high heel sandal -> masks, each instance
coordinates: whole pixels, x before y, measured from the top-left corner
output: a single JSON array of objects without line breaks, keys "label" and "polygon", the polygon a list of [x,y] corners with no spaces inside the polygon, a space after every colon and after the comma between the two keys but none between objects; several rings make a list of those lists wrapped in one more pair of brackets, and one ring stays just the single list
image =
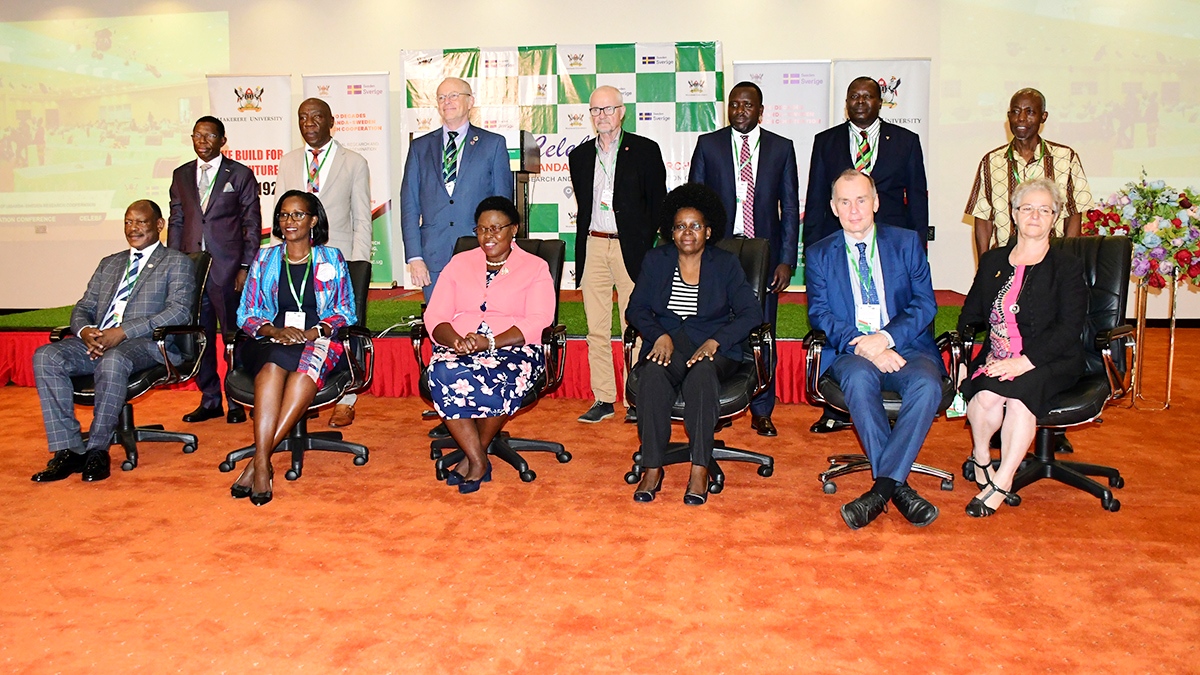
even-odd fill
[{"label": "high heel sandal", "polygon": [[256,506],[262,506],[270,502],[273,497],[273,467],[269,473],[269,487],[267,492],[263,493],[256,493],[252,492],[249,496],[249,501]]},{"label": "high heel sandal", "polygon": [[968,516],[975,518],[979,518],[988,517],[994,514],[999,507],[999,504],[994,508],[987,506],[986,501],[993,495],[997,493],[1005,496],[1001,503],[1006,503],[1014,504],[1013,500],[1018,498],[1016,493],[1011,491],[1000,488],[989,478],[987,491],[982,500],[977,496],[972,498],[965,509]]},{"label": "high heel sandal", "polygon": [[[991,477],[987,474],[991,467],[990,463],[984,464],[978,463],[975,458],[974,452],[969,456],[968,460],[975,468],[975,474],[974,478],[978,488],[982,491],[984,489],[992,482]],[[978,481],[978,477],[981,470],[984,478],[982,483]]]},{"label": "high heel sandal", "polygon": [[648,490],[636,490],[633,494],[633,500],[642,503],[646,503],[654,501],[656,495],[661,489],[665,472],[660,467],[659,472],[659,477],[656,485],[652,488]]},{"label": "high heel sandal", "polygon": [[492,479],[492,466],[489,460],[484,474],[479,480],[468,480],[464,477],[458,487],[460,494],[467,494],[475,492],[479,490],[483,482],[490,482]]},{"label": "high heel sandal", "polygon": [[[251,485],[241,485],[237,482],[231,485],[230,490],[231,496],[236,499],[248,498],[252,493],[252,476],[251,478]],[[240,480],[241,476],[237,479]],[[248,470],[251,467],[247,467]],[[244,476],[245,471],[243,471]]]}]

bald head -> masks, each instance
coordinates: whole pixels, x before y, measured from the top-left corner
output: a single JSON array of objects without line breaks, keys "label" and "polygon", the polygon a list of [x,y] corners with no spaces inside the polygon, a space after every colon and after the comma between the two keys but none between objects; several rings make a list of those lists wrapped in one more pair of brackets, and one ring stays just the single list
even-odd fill
[{"label": "bald head", "polygon": [[306,143],[310,148],[321,148],[330,141],[334,120],[330,107],[324,100],[317,98],[309,98],[302,102],[298,110],[298,123],[300,132]]},{"label": "bald head", "polygon": [[451,129],[457,129],[468,122],[474,99],[470,85],[463,79],[451,77],[443,80],[436,90],[437,102],[439,113],[446,128]]},{"label": "bald head", "polygon": [[165,225],[161,209],[156,202],[149,200],[139,200],[132,203],[126,210],[124,220],[124,233],[128,243],[132,248],[143,250],[159,241],[161,231]]}]

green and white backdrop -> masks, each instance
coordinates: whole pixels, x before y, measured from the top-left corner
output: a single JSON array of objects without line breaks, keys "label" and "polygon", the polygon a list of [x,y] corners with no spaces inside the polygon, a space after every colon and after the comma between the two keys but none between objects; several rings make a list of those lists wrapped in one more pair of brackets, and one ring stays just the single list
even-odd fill
[{"label": "green and white backdrop", "polygon": [[533,133],[541,150],[541,173],[530,180],[530,236],[562,239],[567,242],[567,258],[562,287],[574,288],[574,248],[576,207],[570,184],[566,154],[593,134],[587,104],[594,88],[610,84],[622,92],[626,108],[625,129],[659,142],[666,163],[668,190],[685,182],[697,136],[725,125],[721,42],[676,42],[554,45],[409,51],[402,51],[402,75],[406,85],[406,107],[402,119],[401,138],[433,132],[440,126],[434,90],[444,77],[459,77],[471,84],[476,100],[471,122],[504,136],[515,167],[518,154],[520,129]]}]

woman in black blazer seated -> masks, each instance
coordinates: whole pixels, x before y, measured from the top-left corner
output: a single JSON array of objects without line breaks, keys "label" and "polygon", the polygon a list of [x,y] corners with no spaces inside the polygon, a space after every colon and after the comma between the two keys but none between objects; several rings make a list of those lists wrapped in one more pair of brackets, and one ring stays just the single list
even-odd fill
[{"label": "woman in black blazer seated", "polygon": [[736,256],[711,245],[721,238],[726,217],[719,196],[705,185],[688,183],[670,192],[663,203],[660,219],[660,238],[668,243],[646,253],[626,314],[627,322],[640,332],[643,342],[638,364],[638,424],[644,473],[634,495],[635,502],[651,502],[662,485],[664,455],[671,436],[671,406],[681,389],[685,403],[685,428],[690,439],[692,468],[684,502],[691,505],[703,505],[707,500],[708,477],[718,413],[719,381],[735,372],[742,357],[741,344],[763,319],[761,306]]},{"label": "woman in black blazer seated", "polygon": [[[1009,494],[1014,476],[1036,433],[1036,419],[1048,412],[1051,398],[1075,384],[1085,371],[1081,337],[1089,301],[1080,259],[1049,244],[1054,224],[1062,205],[1062,197],[1053,181],[1038,179],[1024,182],[1013,191],[1012,207],[1018,233],[1014,244],[982,254],[977,274],[965,301],[958,325],[960,333],[986,322],[990,329],[979,354],[971,361],[961,383],[962,394],[969,399],[967,414],[971,429],[976,482],[981,491],[965,508],[970,517],[990,517]],[[1001,433],[1001,461],[995,472],[991,471],[990,437],[999,429]]]}]

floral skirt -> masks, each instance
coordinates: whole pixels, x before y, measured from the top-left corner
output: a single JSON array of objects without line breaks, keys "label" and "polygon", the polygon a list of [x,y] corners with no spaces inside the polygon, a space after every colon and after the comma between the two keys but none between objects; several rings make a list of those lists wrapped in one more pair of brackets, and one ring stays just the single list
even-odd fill
[{"label": "floral skirt", "polygon": [[435,345],[428,369],[431,396],[436,410],[443,419],[486,418],[512,415],[520,409],[523,398],[537,382],[544,367],[541,345],[497,348],[494,352],[481,352],[464,355],[457,354],[450,348]]}]

